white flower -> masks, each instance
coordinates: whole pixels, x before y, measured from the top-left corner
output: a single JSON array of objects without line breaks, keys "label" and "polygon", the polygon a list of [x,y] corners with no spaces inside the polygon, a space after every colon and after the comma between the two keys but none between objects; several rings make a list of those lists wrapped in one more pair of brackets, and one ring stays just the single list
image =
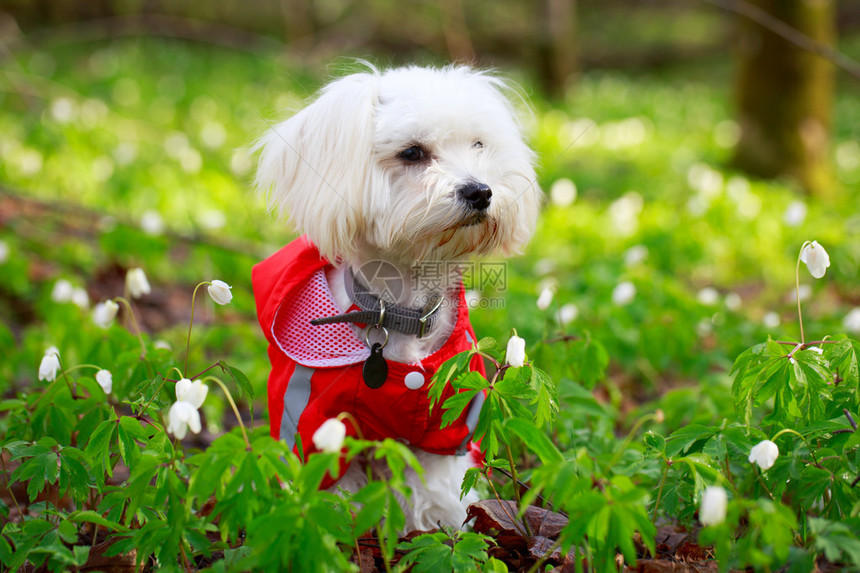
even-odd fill
[{"label": "white flower", "polygon": [[553,204],[560,207],[566,207],[572,204],[575,200],[577,196],[577,188],[572,180],[565,178],[561,178],[553,183],[550,190],[550,199]]},{"label": "white flower", "polygon": [[55,283],[52,289],[51,296],[51,300],[56,303],[66,303],[72,301],[74,290],[74,286],[67,279],[58,279]]},{"label": "white flower", "polygon": [[767,328],[771,329],[775,328],[779,326],[781,322],[781,318],[776,312],[770,311],[765,314],[762,320],[762,324]]},{"label": "white flower", "polygon": [[208,292],[213,301],[220,305],[227,305],[232,299],[231,286],[220,280],[213,280],[208,287]]},{"label": "white flower", "polygon": [[801,201],[795,200],[790,203],[786,209],[783,217],[785,224],[792,227],[796,227],[802,224],[806,217],[807,213],[807,205]]},{"label": "white flower", "polygon": [[111,393],[112,389],[112,376],[111,372],[107,370],[101,369],[96,373],[95,378],[106,394]]},{"label": "white flower", "polygon": [[550,305],[553,299],[553,293],[552,289],[548,288],[544,288],[541,292],[537,300],[537,307],[541,310],[546,310]]},{"label": "white flower", "polygon": [[572,303],[564,304],[559,311],[559,321],[562,325],[566,325],[575,320],[578,316],[578,307]]},{"label": "white flower", "polygon": [[346,426],[339,420],[335,418],[329,418],[314,432],[312,439],[313,443],[317,450],[337,453],[342,449],[345,436],[346,436]]},{"label": "white flower", "polygon": [[825,274],[826,270],[830,265],[830,259],[828,254],[824,248],[816,241],[812,241],[803,248],[799,259],[806,264],[811,274],[815,278],[822,278]]},{"label": "white flower", "polygon": [[790,299],[795,303],[798,299],[802,302],[807,300],[811,298],[813,290],[809,284],[801,284],[796,288],[792,288],[789,295]]},{"label": "white flower", "polygon": [[727,503],[727,494],[724,488],[717,486],[709,486],[703,491],[699,513],[699,518],[701,523],[706,526],[719,524],[725,520]]},{"label": "white flower", "polygon": [[748,458],[750,463],[755,463],[763,470],[767,470],[773,466],[779,454],[778,446],[772,441],[768,440],[763,440],[757,444],[752,448]]},{"label": "white flower", "polygon": [[201,431],[201,422],[199,413],[196,407],[189,402],[179,400],[170,407],[168,415],[168,424],[167,431],[180,440],[184,438],[189,428],[195,435]]},{"label": "white flower", "polygon": [[38,380],[51,382],[55,380],[60,367],[59,354],[58,350],[52,346],[47,349],[42,359],[39,367],[38,376]]},{"label": "white flower", "polygon": [[556,267],[555,260],[548,258],[541,258],[535,263],[533,267],[533,271],[536,275],[541,276],[546,275],[554,271]]},{"label": "white flower", "polygon": [[165,340],[161,339],[154,341],[154,346],[156,349],[165,350],[169,351],[172,350],[170,343]]},{"label": "white flower", "polygon": [[702,304],[707,306],[711,306],[716,305],[719,301],[719,292],[715,288],[711,287],[706,287],[697,292],[697,300]]},{"label": "white flower", "polygon": [[647,259],[649,252],[647,247],[640,244],[638,244],[631,247],[625,252],[624,258],[626,266],[635,266]]},{"label": "white flower", "polygon": [[482,300],[482,296],[480,292],[475,290],[466,290],[464,294],[467,306],[470,309],[474,309],[479,308]]},{"label": "white flower", "polygon": [[143,269],[139,268],[132,268],[127,272],[126,279],[126,286],[132,298],[138,298],[151,292],[151,288]]},{"label": "white flower", "polygon": [[10,250],[8,244],[4,241],[0,240],[0,264],[4,263],[9,259]]},{"label": "white flower", "polygon": [[844,317],[843,322],[843,326],[846,331],[853,333],[860,333],[860,307],[855,307]]},{"label": "white flower", "polygon": [[98,326],[102,328],[108,328],[117,315],[119,308],[118,304],[112,300],[108,300],[97,304],[92,313],[92,321]]},{"label": "white flower", "polygon": [[508,342],[506,350],[506,363],[513,367],[522,367],[525,360],[525,340],[517,335],[512,335]]},{"label": "white flower", "polygon": [[204,401],[208,393],[208,386],[199,380],[192,381],[186,378],[183,378],[177,382],[175,387],[176,397],[178,401],[182,401],[190,403],[196,408],[200,408]]},{"label": "white flower", "polygon": [[742,302],[741,296],[736,293],[732,292],[727,294],[724,300],[726,307],[731,311],[737,311],[741,308]]},{"label": "white flower", "polygon": [[88,294],[86,290],[80,287],[78,287],[73,290],[71,300],[75,305],[84,310],[88,308],[90,303]]},{"label": "white flower", "polygon": [[615,286],[612,292],[612,301],[615,305],[622,306],[631,302],[636,294],[636,288],[630,281],[624,281]]},{"label": "white flower", "polygon": [[142,214],[140,222],[141,229],[147,234],[154,236],[160,235],[164,232],[165,224],[160,214],[156,211],[152,210],[148,210]]}]

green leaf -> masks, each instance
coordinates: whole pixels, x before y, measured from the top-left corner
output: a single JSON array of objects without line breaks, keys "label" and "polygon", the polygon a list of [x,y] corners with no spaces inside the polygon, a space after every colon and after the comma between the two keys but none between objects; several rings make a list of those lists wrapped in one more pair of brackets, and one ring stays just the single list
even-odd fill
[{"label": "green leaf", "polygon": [[670,457],[687,452],[694,443],[701,441],[703,442],[715,434],[715,429],[695,424],[690,424],[670,434],[666,441],[666,454]]},{"label": "green leaf", "polygon": [[110,446],[113,436],[118,424],[117,419],[109,419],[98,425],[91,435],[84,452],[89,456],[94,469],[99,470],[99,481],[103,482],[103,474],[112,475],[112,465],[110,462]]},{"label": "green leaf", "polygon": [[603,345],[589,336],[585,339],[576,341],[569,346],[568,356],[574,379],[578,380],[584,386],[589,389],[593,389],[597,382],[604,378],[609,362],[609,356]]},{"label": "green leaf", "polygon": [[451,396],[443,403],[442,407],[444,411],[442,418],[442,429],[452,424],[461,416],[463,412],[469,405],[474,397],[480,390],[476,389],[458,393]]},{"label": "green leaf", "polygon": [[550,423],[554,420],[559,408],[558,400],[558,392],[555,384],[548,374],[541,370],[533,367],[531,385],[538,392],[533,401],[536,405],[535,420],[538,426]]},{"label": "green leaf", "polygon": [[546,433],[545,433],[526,420],[515,418],[510,418],[505,423],[505,427],[519,436],[527,447],[536,454],[537,454],[543,464],[559,463],[564,461],[564,457],[558,449],[550,440]]},{"label": "green leaf", "polygon": [[240,370],[230,365],[223,361],[220,361],[219,365],[225,373],[229,374],[243,396],[254,397],[254,392],[253,387],[246,375]]},{"label": "green leaf", "polygon": [[65,519],[60,521],[58,528],[58,533],[63,541],[69,544],[74,544],[78,538],[78,533],[77,528],[74,523]]},{"label": "green leaf", "polygon": [[113,531],[122,532],[128,531],[128,528],[117,522],[107,519],[97,512],[90,510],[84,510],[71,513],[68,517],[68,520],[75,523],[89,522],[106,528]]}]

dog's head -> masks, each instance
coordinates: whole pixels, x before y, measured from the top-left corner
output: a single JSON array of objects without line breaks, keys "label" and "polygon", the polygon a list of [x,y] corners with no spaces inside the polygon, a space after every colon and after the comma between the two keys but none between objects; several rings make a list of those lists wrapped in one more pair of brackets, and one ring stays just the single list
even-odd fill
[{"label": "dog's head", "polygon": [[270,206],[288,214],[293,225],[310,238],[328,260],[353,260],[357,251],[368,248],[404,262],[456,259],[467,255],[518,251],[534,231],[541,197],[533,167],[534,155],[524,142],[506,94],[505,82],[491,75],[464,67],[437,69],[410,67],[352,74],[328,84],[314,102],[288,120],[270,129],[256,145],[261,151],[256,181],[257,187],[267,193]]}]

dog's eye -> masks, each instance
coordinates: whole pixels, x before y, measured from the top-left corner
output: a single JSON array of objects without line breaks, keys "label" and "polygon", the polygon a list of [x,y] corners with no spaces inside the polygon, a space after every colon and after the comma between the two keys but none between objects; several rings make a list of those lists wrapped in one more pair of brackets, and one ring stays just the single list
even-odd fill
[{"label": "dog's eye", "polygon": [[475,141],[472,147],[476,149],[482,149],[484,146],[482,142],[480,141]]},{"label": "dog's eye", "polygon": [[412,146],[398,153],[397,157],[404,160],[408,162],[418,162],[422,161],[427,158],[427,153],[422,147],[415,145],[417,146]]}]

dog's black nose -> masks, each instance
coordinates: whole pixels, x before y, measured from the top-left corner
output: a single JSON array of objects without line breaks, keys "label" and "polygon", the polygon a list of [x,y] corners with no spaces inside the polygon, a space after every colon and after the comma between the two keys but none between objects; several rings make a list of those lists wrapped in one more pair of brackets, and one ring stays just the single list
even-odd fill
[{"label": "dog's black nose", "polygon": [[489,207],[492,195],[492,192],[489,186],[483,183],[473,181],[461,186],[458,190],[458,195],[463,200],[473,209],[481,211]]}]

